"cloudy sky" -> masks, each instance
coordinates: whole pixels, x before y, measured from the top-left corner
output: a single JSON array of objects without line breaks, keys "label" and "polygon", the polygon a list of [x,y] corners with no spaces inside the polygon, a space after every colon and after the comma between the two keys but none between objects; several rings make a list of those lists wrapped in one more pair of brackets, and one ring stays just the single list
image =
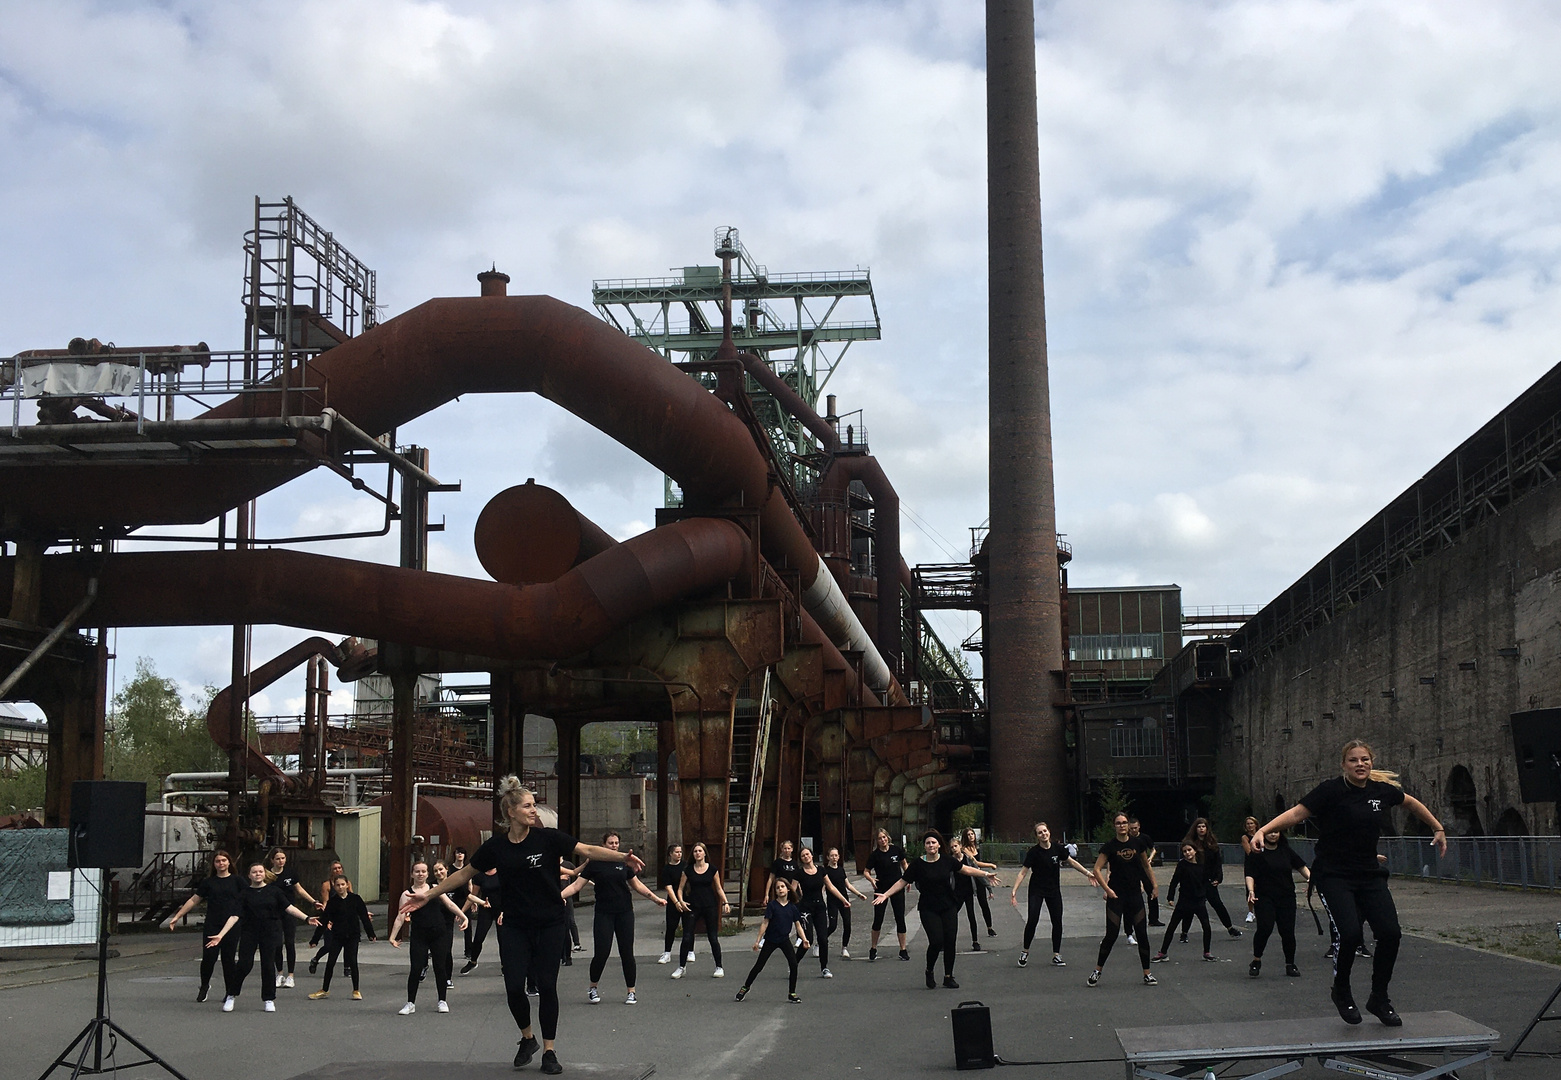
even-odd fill
[{"label": "cloudy sky", "polygon": [[[592,278],[651,275],[711,259],[711,230],[726,224],[775,272],[872,267],[884,340],[854,347],[833,384],[844,410],[864,408],[872,442],[906,503],[909,561],[961,558],[986,509],[984,42],[977,2],[656,2],[24,3],[0,2],[0,356],[90,335],[123,343],[241,344],[241,240],[256,196],[292,196],[376,271],[387,317],[436,295],[470,295],[490,262],[513,275],[512,292],[547,293],[588,307]],[[1085,585],[1179,582],[1187,605],[1262,604],[1557,361],[1561,240],[1561,11],[1541,2],[1139,2],[1039,4],[1036,45],[1059,525],[1075,548],[1072,581]],[[554,485],[617,536],[644,530],[661,498],[660,476],[606,438],[538,399],[466,397],[400,433],[433,448],[433,472],[465,489],[435,498],[434,568],[478,575],[470,527],[490,495],[529,476]],[[260,528],[268,534],[377,524],[375,505],[322,475],[261,500]],[[116,638],[121,682],[141,654],[189,686],[226,681],[225,633],[127,630]],[[297,639],[294,630],[257,630],[256,660]],[[389,547],[339,543],[329,551],[392,561]],[[258,707],[284,709],[296,695],[280,685]]]}]

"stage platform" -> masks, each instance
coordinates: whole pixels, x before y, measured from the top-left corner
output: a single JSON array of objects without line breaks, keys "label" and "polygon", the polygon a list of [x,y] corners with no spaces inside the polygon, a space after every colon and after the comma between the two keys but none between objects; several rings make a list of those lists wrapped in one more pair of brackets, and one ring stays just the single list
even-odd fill
[{"label": "stage platform", "polygon": [[[445,1060],[433,1061],[334,1063],[294,1076],[289,1080],[427,1080],[431,1077],[445,1077],[462,1080],[496,1080],[501,1077],[514,1077],[518,1073],[509,1062],[455,1062]],[[595,1080],[645,1080],[655,1072],[654,1067],[646,1064],[601,1064],[570,1061],[566,1066],[567,1075]],[[540,1059],[539,1055],[523,1072],[536,1073]]]},{"label": "stage platform", "polygon": [[[1124,1055],[1127,1080],[1179,1080],[1201,1076],[1208,1067],[1226,1077],[1225,1068],[1246,1063],[1262,1065],[1257,1071],[1241,1074],[1248,1080],[1266,1080],[1299,1070],[1310,1057],[1329,1070],[1387,1080],[1400,1077],[1429,1080],[1483,1061],[1487,1078],[1491,1075],[1490,1057],[1500,1033],[1451,1011],[1404,1013],[1402,1028],[1387,1028],[1370,1016],[1361,1025],[1351,1026],[1334,1017],[1117,1029],[1117,1036]],[[1441,1057],[1438,1063],[1420,1064],[1410,1057]]]}]

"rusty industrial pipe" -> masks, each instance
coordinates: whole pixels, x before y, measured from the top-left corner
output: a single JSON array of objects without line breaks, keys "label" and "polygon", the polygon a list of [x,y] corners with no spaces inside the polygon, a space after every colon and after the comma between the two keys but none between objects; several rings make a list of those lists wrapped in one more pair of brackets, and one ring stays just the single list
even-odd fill
[{"label": "rusty industrial pipe", "polygon": [[[46,558],[42,576],[46,610],[63,610],[80,591],[94,566],[99,567],[99,599],[94,621],[103,626],[284,624],[506,660],[566,659],[589,649],[626,623],[672,601],[711,589],[747,572],[750,560],[748,538],[737,525],[720,519],[694,518],[668,524],[615,546],[567,572],[555,582],[523,587],[294,551],[276,549],[186,553],[158,552]],[[0,560],[0,584],[9,580],[14,559]]]},{"label": "rusty industrial pipe", "polygon": [[829,452],[838,451],[840,444],[838,433],[830,422],[817,414],[815,410],[758,355],[743,351],[737,355],[747,374],[776,399],[781,407],[805,426]]},{"label": "rusty industrial pipe", "polygon": [[495,580],[517,585],[555,581],[574,566],[616,545],[617,541],[578,511],[558,491],[530,480],[497,493],[485,506],[478,517],[474,532],[474,546],[481,565]]},{"label": "rusty industrial pipe", "polygon": [[[266,756],[247,743],[234,744],[229,732],[229,720],[234,688],[231,684],[219,691],[212,699],[206,715],[207,729],[214,742],[228,754],[240,749],[246,753],[249,772],[253,775],[270,779],[283,786],[291,786],[294,782]],[[302,663],[322,655],[338,668],[345,660],[341,647],[324,638],[316,636],[305,639],[250,672],[247,680],[247,691],[251,695],[272,684]],[[313,701],[306,703],[306,711]]]},{"label": "rusty industrial pipe", "polygon": [[902,627],[901,598],[902,569],[899,496],[875,457],[864,454],[850,454],[834,457],[820,482],[820,487],[827,490],[838,475],[840,487],[846,488],[852,480],[860,481],[873,499],[875,574],[877,586],[877,637],[879,645],[892,667],[901,650]]},{"label": "rusty industrial pipe", "polygon": [[[309,361],[308,378],[330,387],[330,406],[371,434],[380,435],[464,393],[534,392],[612,436],[680,484],[689,511],[746,505],[760,510],[762,551],[772,564],[799,572],[807,608],[838,647],[878,654],[779,491],[771,485],[766,464],[745,425],[727,406],[660,356],[581,309],[546,296],[491,296],[433,299]],[[243,415],[247,409],[276,410],[281,403],[267,395],[255,400],[226,402],[204,415],[208,418]],[[898,703],[906,699],[880,656],[869,668],[869,681]]]}]

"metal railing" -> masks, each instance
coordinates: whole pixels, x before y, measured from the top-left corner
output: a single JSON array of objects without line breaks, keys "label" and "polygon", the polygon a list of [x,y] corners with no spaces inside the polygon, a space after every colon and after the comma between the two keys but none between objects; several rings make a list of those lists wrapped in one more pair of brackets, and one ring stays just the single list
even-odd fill
[{"label": "metal railing", "polygon": [[1385,839],[1378,850],[1387,857],[1390,872],[1397,875],[1461,883],[1502,885],[1530,889],[1561,890],[1561,837],[1547,836],[1449,837],[1447,855],[1439,857],[1428,838],[1402,837]]}]

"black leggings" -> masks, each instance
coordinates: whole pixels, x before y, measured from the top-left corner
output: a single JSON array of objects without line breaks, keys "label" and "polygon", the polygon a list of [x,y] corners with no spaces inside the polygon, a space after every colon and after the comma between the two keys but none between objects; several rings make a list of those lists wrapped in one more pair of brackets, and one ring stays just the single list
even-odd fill
[{"label": "black leggings", "polygon": [[480,957],[487,936],[494,924],[497,912],[490,906],[479,908],[475,915],[476,928],[467,955],[469,961],[476,962]]},{"label": "black leggings", "polygon": [[1286,898],[1282,896],[1278,898],[1258,898],[1255,905],[1256,930],[1253,945],[1254,959],[1261,959],[1265,947],[1273,931],[1278,930],[1286,964],[1292,966],[1295,962],[1297,945],[1295,927],[1297,910],[1293,896]]},{"label": "black leggings", "polygon": [[817,951],[821,969],[828,969],[828,940],[830,932],[828,907],[821,903],[815,906],[804,908],[803,913],[807,918],[806,931],[809,942],[809,949],[804,949],[798,961],[811,949]]},{"label": "black leggings", "polygon": [[507,1000],[512,1016],[523,1033],[531,1027],[531,1010],[526,988],[528,978],[539,993],[538,1007],[542,1038],[549,1041],[556,1037],[559,1012],[557,980],[562,958],[569,945],[567,925],[562,919],[539,927],[525,919],[512,917],[496,928]]},{"label": "black leggings", "polygon": [[1213,911],[1227,931],[1233,928],[1232,920],[1219,894],[1218,885],[1210,881],[1208,888],[1206,900],[1209,908]]},{"label": "black leggings", "polygon": [[838,902],[831,900],[828,909],[828,934],[834,934],[838,926],[841,930],[841,936],[840,945],[842,949],[848,948],[851,932],[851,908],[842,906]]},{"label": "black leggings", "polygon": [[706,933],[711,949],[714,964],[718,967],[722,965],[722,954],[719,939],[720,917],[719,907],[715,904],[703,904],[694,903],[684,917],[684,929],[678,965],[684,967],[693,949],[695,929],[698,920],[703,919],[706,927]]},{"label": "black leggings", "polygon": [[958,934],[958,907],[951,908],[946,911],[931,911],[924,907],[919,907],[919,914],[928,942],[926,965],[928,971],[932,971],[941,951],[945,978],[953,976]]},{"label": "black leggings", "polygon": [[[1126,922],[1130,930],[1136,933],[1137,947],[1144,970],[1148,970],[1151,962],[1150,947],[1147,932],[1147,913],[1141,905],[1131,902],[1137,897],[1125,897],[1120,893],[1116,899],[1107,901],[1106,910],[1106,933],[1099,950],[1096,967],[1103,968],[1120,932],[1122,924]],[[1123,904],[1124,898],[1131,906]]]},{"label": "black leggings", "polygon": [[281,954],[281,937],[259,937],[245,930],[241,935],[234,981],[230,994],[236,997],[241,992],[243,983],[253,968],[257,952],[260,959],[262,983],[261,994],[263,1000],[274,1000],[276,996],[276,977],[277,973],[276,958]]},{"label": "black leggings", "polygon": [[338,955],[342,957],[344,973],[350,976],[354,992],[359,990],[358,948],[360,940],[355,937],[339,939],[333,935],[328,935],[327,940],[329,948],[322,986],[323,991],[329,990]]},{"label": "black leggings", "polygon": [[1201,925],[1202,932],[1203,952],[1209,954],[1212,941],[1211,926],[1205,901],[1200,899],[1185,899],[1176,903],[1172,913],[1159,951],[1162,955],[1166,953],[1179,925],[1184,933],[1190,930],[1192,922],[1195,916]]},{"label": "black leggings", "polygon": [[986,926],[989,931],[993,929],[992,917],[986,881],[982,880],[975,883],[975,898],[979,904],[982,911]]},{"label": "black leggings", "polygon": [[[975,943],[979,945],[979,937],[975,915],[975,893],[963,896],[962,901],[970,929],[972,938]],[[983,897],[983,907],[985,902]]]},{"label": "black leggings", "polygon": [[1060,893],[1048,893],[1037,890],[1031,890],[1028,895],[1028,915],[1024,932],[1023,943],[1023,950],[1029,952],[1037,928],[1043,904],[1048,910],[1051,923],[1052,950],[1054,955],[1059,955],[1062,938],[1062,921],[1063,905]]},{"label": "black leggings", "polygon": [[566,901],[566,909],[568,921],[568,930],[570,939],[574,948],[580,948],[580,937],[575,914],[574,901],[572,897]]},{"label": "black leggings", "polygon": [[[200,969],[200,986],[203,993],[208,989],[214,969],[220,958],[226,995],[237,995],[236,983],[238,936],[231,933],[222,938],[218,946],[203,948]],[[201,936],[203,943],[210,937],[215,935],[216,930],[209,930]]]},{"label": "black leggings", "polygon": [[429,929],[413,928],[410,934],[411,964],[407,985],[407,1001],[415,1003],[422,974],[431,959],[435,977],[438,1000],[446,1000],[446,984],[450,979],[452,963],[450,951],[451,935],[443,926]]},{"label": "black leggings", "polygon": [[800,958],[796,953],[788,934],[777,941],[765,936],[759,955],[747,976],[743,988],[748,989],[762,970],[773,952],[782,951],[789,965],[789,993],[795,996],[798,965]]},{"label": "black leggings", "polygon": [[670,953],[684,917],[683,912],[673,903],[669,901],[664,910],[665,914],[664,952]]},{"label": "black leggings", "polygon": [[282,939],[275,945],[273,967],[276,972],[294,973],[296,965],[296,924],[290,915],[284,913]]},{"label": "black leggings", "polygon": [[315,965],[328,956],[333,947],[331,931],[324,928],[324,922],[321,926],[316,928],[317,934],[311,938],[310,946],[320,942],[320,947],[310,961],[311,965]]},{"label": "black leggings", "polygon": [[1357,877],[1327,876],[1313,878],[1339,933],[1334,961],[1335,987],[1347,990],[1356,951],[1364,942],[1364,923],[1370,923],[1376,943],[1373,959],[1372,995],[1385,997],[1393,972],[1402,937],[1395,907],[1385,876]]},{"label": "black leggings", "polygon": [[590,982],[593,986],[597,984],[606,966],[616,937],[619,955],[627,988],[632,989],[636,987],[637,968],[634,952],[634,915],[632,910],[616,913],[603,910],[603,904],[598,899],[593,921],[594,952],[589,968]]},{"label": "black leggings", "polygon": [[892,907],[895,921],[896,932],[903,935],[906,931],[905,912],[905,897],[903,890],[892,895],[885,904],[876,905],[874,909],[873,932],[881,931],[885,916],[886,910]]}]

